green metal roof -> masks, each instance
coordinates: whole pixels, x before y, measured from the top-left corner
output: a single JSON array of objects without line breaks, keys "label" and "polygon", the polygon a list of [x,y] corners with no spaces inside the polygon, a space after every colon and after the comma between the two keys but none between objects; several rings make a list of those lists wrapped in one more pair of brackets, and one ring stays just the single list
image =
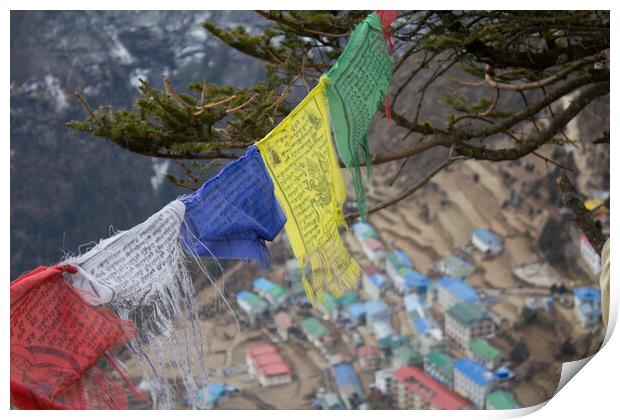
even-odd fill
[{"label": "green metal roof", "polygon": [[438,369],[450,375],[452,374],[453,368],[453,364],[454,360],[446,354],[441,352],[431,352],[425,356],[425,360],[434,365]]},{"label": "green metal roof", "polygon": [[338,306],[346,306],[359,300],[359,295],[355,292],[351,291],[335,299]]},{"label": "green metal roof", "polygon": [[481,358],[486,361],[490,361],[500,356],[502,351],[491,345],[488,341],[480,339],[475,339],[470,341],[469,348],[473,353],[477,355]]},{"label": "green metal roof", "polygon": [[400,276],[404,276],[413,271],[411,268],[405,266],[401,266],[397,268],[397,272]]},{"label": "green metal roof", "polygon": [[260,313],[265,311],[268,307],[267,303],[262,299],[254,293],[250,293],[246,296],[245,300],[250,306],[253,312]]},{"label": "green metal roof", "polygon": [[268,292],[270,296],[276,300],[280,298],[285,295],[285,291],[281,286],[274,284],[274,285]]},{"label": "green metal roof", "polygon": [[448,314],[454,318],[460,323],[466,326],[469,326],[476,322],[480,320],[486,319],[490,319],[490,317],[486,310],[477,306],[461,302],[454,305],[448,310]]},{"label": "green metal roof", "polygon": [[319,299],[319,306],[327,311],[331,311],[335,309],[336,309],[337,305],[336,299],[331,293],[327,292],[323,292],[321,297]]},{"label": "green metal roof", "polygon": [[302,328],[307,334],[312,336],[316,338],[321,338],[326,335],[327,335],[328,331],[326,327],[322,324],[314,317],[310,317],[305,319],[302,323]]},{"label": "green metal roof", "polygon": [[487,402],[491,405],[493,409],[515,409],[520,407],[518,403],[511,392],[502,389],[498,389],[487,394]]}]

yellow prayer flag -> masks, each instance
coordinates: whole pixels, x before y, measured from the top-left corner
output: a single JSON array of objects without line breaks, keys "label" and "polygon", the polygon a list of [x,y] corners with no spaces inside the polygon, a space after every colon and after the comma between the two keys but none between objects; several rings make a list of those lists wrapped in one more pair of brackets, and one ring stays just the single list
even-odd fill
[{"label": "yellow prayer flag", "polygon": [[328,290],[335,296],[339,296],[359,279],[360,267],[343,246],[338,231],[339,225],[346,225],[342,210],[345,198],[345,188],[332,141],[325,91],[324,78],[296,108],[274,129],[257,144],[269,173],[273,179],[276,195],[287,216],[285,228],[295,255],[303,273],[309,265],[312,286],[304,274],[303,280],[307,295],[314,305],[315,296],[322,300],[322,291]]}]

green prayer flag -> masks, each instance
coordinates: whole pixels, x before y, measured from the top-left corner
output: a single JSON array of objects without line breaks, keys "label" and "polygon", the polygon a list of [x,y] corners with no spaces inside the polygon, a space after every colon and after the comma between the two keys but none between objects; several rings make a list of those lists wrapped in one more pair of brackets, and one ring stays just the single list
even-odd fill
[{"label": "green prayer flag", "polygon": [[325,75],[328,80],[326,90],[332,127],[339,155],[352,174],[357,202],[362,220],[366,220],[367,212],[366,194],[360,166],[364,161],[367,166],[367,178],[372,174],[370,154],[367,138],[367,131],[374,115],[387,94],[390,85],[393,63],[384,40],[379,16],[373,12],[355,28],[344,51],[336,63]]}]

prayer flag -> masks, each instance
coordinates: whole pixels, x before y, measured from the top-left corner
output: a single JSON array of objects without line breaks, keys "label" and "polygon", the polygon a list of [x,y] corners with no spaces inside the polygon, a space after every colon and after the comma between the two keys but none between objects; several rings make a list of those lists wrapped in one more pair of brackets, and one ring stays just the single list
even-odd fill
[{"label": "prayer flag", "polygon": [[340,225],[346,225],[342,211],[345,195],[345,187],[332,143],[326,99],[324,78],[308,95],[277,127],[258,143],[258,147],[275,186],[275,192],[287,216],[285,228],[293,250],[304,273],[306,267],[310,266],[312,286],[304,275],[303,281],[309,298],[313,303],[316,295],[321,301],[323,291],[327,289],[334,295],[339,295],[356,282],[360,274],[360,267],[343,246],[338,231]]},{"label": "prayer flag", "polygon": [[228,259],[255,259],[264,267],[268,266],[271,259],[264,240],[272,241],[282,229],[286,221],[286,217],[275,196],[273,183],[266,169],[256,145],[249,147],[246,153],[237,160],[229,164],[216,176],[208,181],[192,194],[180,200],[186,205],[185,222],[181,228],[182,241],[187,250],[199,256]]},{"label": "prayer flag", "polygon": [[[149,383],[154,408],[174,408],[175,402],[174,387],[165,375],[169,368],[177,369],[188,396],[195,396],[199,390],[207,386],[207,378],[203,345],[195,299],[195,292],[190,274],[185,264],[186,257],[179,240],[180,227],[184,219],[185,205],[176,199],[144,222],[127,231],[122,231],[111,237],[102,241],[86,253],[66,261],[79,267],[78,272],[73,275],[73,286],[91,290],[100,299],[114,309],[121,319],[131,320],[135,324],[137,331],[136,337],[128,344],[141,367],[144,380]],[[195,398],[190,398],[190,404],[194,409],[201,403]]]},{"label": "prayer flag", "polygon": [[351,171],[358,205],[362,220],[366,220],[367,214],[366,194],[360,166],[365,162],[367,169],[367,178],[371,177],[371,157],[367,137],[367,132],[372,118],[387,94],[390,84],[393,65],[392,59],[389,55],[383,37],[383,31],[379,16],[373,13],[355,28],[344,51],[336,63],[325,75],[327,79],[326,89],[330,115],[338,153],[347,167]]},{"label": "prayer flag", "polygon": [[127,405],[127,397],[122,387],[103,369],[96,364],[103,355],[122,378],[127,380],[107,353],[113,346],[129,341],[134,333],[133,325],[116,317],[111,310],[103,307],[94,307],[85,302],[77,291],[73,289],[64,277],[63,272],[71,273],[76,271],[74,267],[53,266],[39,268],[15,280],[10,287],[10,358],[11,402],[19,409],[124,409]]}]

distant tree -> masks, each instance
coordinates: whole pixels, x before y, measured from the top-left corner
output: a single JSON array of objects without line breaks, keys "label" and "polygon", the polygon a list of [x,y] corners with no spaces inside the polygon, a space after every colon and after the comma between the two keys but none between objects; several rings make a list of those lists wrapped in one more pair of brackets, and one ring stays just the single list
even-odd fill
[{"label": "distant tree", "polygon": [[[394,126],[401,129],[402,147],[375,153],[372,159],[374,165],[398,160],[404,165],[410,158],[441,148],[451,153],[402,193],[371,208],[370,212],[384,208],[411,194],[456,160],[514,161],[531,154],[558,168],[570,169],[539,151],[544,144],[562,145],[570,141],[564,133],[566,125],[598,99],[609,95],[610,15],[608,11],[401,11],[394,24],[395,60],[390,106]],[[131,110],[102,107],[93,109],[82,95],[75,93],[87,111],[86,119],[67,123],[70,128],[108,139],[129,150],[142,155],[174,159],[186,175],[180,179],[169,176],[172,182],[193,189],[202,181],[201,171],[212,168],[212,159],[235,159],[249,145],[265,136],[295,105],[301,96],[340,55],[354,26],[364,18],[368,11],[257,11],[271,25],[257,33],[249,33],[244,27],[222,28],[211,22],[204,22],[205,29],[230,47],[265,63],[266,79],[251,87],[218,86],[203,80],[189,83],[187,90],[176,92],[170,79],[164,79],[162,88],[143,80],[140,86],[142,95]],[[438,101],[426,94],[440,81],[443,92],[439,99],[452,111],[443,117],[434,112]],[[600,138],[584,139],[596,144],[609,143],[609,134],[606,130]],[[370,138],[371,147],[378,152],[380,138]],[[591,241],[599,250],[599,241],[590,237],[594,232],[585,230]],[[570,103],[563,109],[558,103]]]},{"label": "distant tree", "polygon": [[523,362],[529,358],[529,351],[525,341],[521,338],[513,348],[510,352],[509,356],[510,360],[513,364],[517,365]]}]

